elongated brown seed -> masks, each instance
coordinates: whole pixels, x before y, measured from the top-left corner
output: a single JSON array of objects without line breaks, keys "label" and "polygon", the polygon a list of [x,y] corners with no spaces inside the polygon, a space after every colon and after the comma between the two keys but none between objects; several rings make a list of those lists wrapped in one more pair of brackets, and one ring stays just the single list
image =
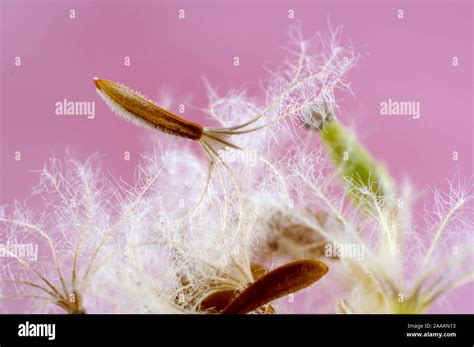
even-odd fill
[{"label": "elongated brown seed", "polygon": [[213,313],[217,313],[221,312],[224,308],[228,306],[231,301],[233,300],[236,295],[236,291],[232,290],[222,290],[224,291],[219,291],[212,294],[208,296],[201,302],[199,310],[203,312]]},{"label": "elongated brown seed", "polygon": [[315,282],[328,272],[328,267],[322,262],[311,260],[299,260],[281,266],[261,277],[249,286],[226,307],[221,313],[226,314],[244,314],[253,311],[259,307],[279,298],[307,287]]},{"label": "elongated brown seed", "polygon": [[[308,259],[322,259],[323,257],[337,259],[337,255],[329,255],[325,253],[326,246],[329,242],[312,228],[301,222],[288,211],[278,210],[269,218],[268,227],[271,231],[268,236],[266,242],[262,243],[262,247],[259,254],[264,259],[270,259],[276,251],[281,256],[291,259],[307,258]],[[304,209],[305,218],[310,218],[312,222],[324,229],[330,224],[341,224],[341,221],[335,217],[323,211],[314,211],[310,209]]]},{"label": "elongated brown seed", "polygon": [[[200,304],[200,311],[211,313],[220,313],[224,309],[232,302],[234,298],[240,294],[240,292],[236,290],[222,290],[220,291],[214,292],[206,297]],[[257,280],[263,276],[264,276],[267,271],[261,264],[251,263],[251,270],[254,280]],[[268,313],[274,313],[273,308],[269,307],[266,311],[271,311]]]},{"label": "elongated brown seed", "polygon": [[124,86],[108,80],[94,78],[94,82],[97,88],[98,93],[115,112],[126,119],[137,122],[142,125],[157,129],[173,135],[194,140],[198,140],[202,137],[203,131],[203,127],[199,124],[188,121],[158,106],[139,94]]}]

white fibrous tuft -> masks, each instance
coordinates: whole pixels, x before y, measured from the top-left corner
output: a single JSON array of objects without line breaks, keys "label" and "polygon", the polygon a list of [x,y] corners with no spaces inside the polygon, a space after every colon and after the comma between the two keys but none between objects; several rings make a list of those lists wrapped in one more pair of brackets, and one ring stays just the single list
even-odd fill
[{"label": "white fibrous tuft", "polygon": [[2,291],[5,297],[38,298],[38,310],[52,310],[60,299],[69,299],[76,293],[82,297],[88,290],[90,277],[83,275],[89,266],[99,265],[94,261],[101,256],[92,257],[112,222],[114,210],[113,204],[114,194],[113,188],[108,186],[99,172],[94,168],[99,158],[91,158],[84,163],[80,163],[67,155],[65,161],[54,158],[40,171],[40,183],[34,190],[29,203],[37,208],[29,208],[17,202],[11,206],[4,207],[0,217],[5,243],[4,272],[1,277],[5,284]]},{"label": "white fibrous tuft", "polygon": [[340,44],[342,28],[338,28],[326,36],[319,35],[315,40],[304,40],[298,25],[290,29],[290,39],[289,44],[286,48],[288,56],[284,63],[275,69],[267,68],[270,72],[270,77],[263,85],[265,96],[262,102],[250,97],[245,89],[229,91],[225,96],[219,96],[216,89],[206,80],[206,85],[210,101],[207,113],[225,127],[229,127],[244,123],[258,116],[257,121],[246,127],[239,129],[243,131],[262,128],[261,133],[254,133],[246,139],[243,135],[234,141],[245,147],[250,142],[260,142],[264,136],[271,137],[275,143],[279,143],[283,140],[292,141],[296,140],[292,134],[303,125],[319,127],[320,121],[311,116],[315,114],[336,114],[337,104],[333,93],[338,89],[345,89],[350,90],[350,85],[345,79],[345,75],[356,63],[357,57],[352,47],[344,47]]}]

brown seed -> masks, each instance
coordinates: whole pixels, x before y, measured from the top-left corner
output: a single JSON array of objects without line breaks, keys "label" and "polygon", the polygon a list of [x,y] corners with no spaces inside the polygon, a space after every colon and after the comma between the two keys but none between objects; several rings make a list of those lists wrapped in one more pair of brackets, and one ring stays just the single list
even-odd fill
[{"label": "brown seed", "polygon": [[[215,292],[207,296],[201,303],[199,309],[200,311],[204,311],[210,313],[220,313],[224,309],[231,303],[234,298],[240,294],[240,292],[236,290],[223,290],[221,291]],[[256,280],[265,275],[267,271],[261,264],[251,263],[251,270],[254,280]],[[272,309],[267,309],[268,313],[274,313],[273,307]]]},{"label": "brown seed", "polygon": [[158,106],[139,94],[124,86],[111,81],[94,78],[94,82],[97,88],[98,92],[114,111],[121,116],[132,121],[137,121],[143,125],[163,131],[170,134],[194,140],[198,140],[202,137],[203,131],[203,127],[199,124],[188,121]]},{"label": "brown seed", "polygon": [[251,269],[252,275],[254,280],[257,280],[263,276],[267,273],[267,270],[261,265],[256,263],[252,263],[251,265]]},{"label": "brown seed", "polygon": [[236,295],[236,291],[232,290],[225,290],[216,292],[208,296],[201,302],[199,310],[211,313],[218,313],[220,312],[229,305]]},{"label": "brown seed", "polygon": [[[272,230],[267,239],[262,250],[265,257],[270,257],[276,252],[281,256],[287,257],[291,259],[299,259],[304,252],[304,258],[317,259],[323,257],[337,258],[336,256],[332,257],[325,254],[325,247],[328,241],[313,229],[295,219],[289,214],[283,211],[278,211],[273,214],[268,222],[268,228]],[[340,222],[322,211],[313,211],[308,209],[306,212],[308,217],[322,228],[326,228],[326,224]]]},{"label": "brown seed", "polygon": [[250,312],[272,301],[289,294],[298,291],[311,285],[328,272],[328,267],[322,262],[311,260],[298,260],[279,267],[258,279],[248,287],[221,312],[224,314],[242,314]]}]

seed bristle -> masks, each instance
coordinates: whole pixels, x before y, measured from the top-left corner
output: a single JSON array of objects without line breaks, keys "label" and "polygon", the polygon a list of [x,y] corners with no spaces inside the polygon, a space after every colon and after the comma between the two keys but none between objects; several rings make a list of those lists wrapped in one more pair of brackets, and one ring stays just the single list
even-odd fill
[{"label": "seed bristle", "polygon": [[114,112],[126,119],[134,122],[135,124],[158,130],[177,136],[194,140],[199,140],[203,132],[203,127],[196,123],[188,121],[160,107],[140,94],[123,85],[111,81],[94,78],[94,82],[97,88],[99,94]]}]

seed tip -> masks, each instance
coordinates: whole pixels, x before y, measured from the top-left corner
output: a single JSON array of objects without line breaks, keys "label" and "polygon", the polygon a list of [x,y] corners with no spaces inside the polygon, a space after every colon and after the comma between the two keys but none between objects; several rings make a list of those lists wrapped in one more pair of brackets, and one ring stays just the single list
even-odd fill
[{"label": "seed tip", "polygon": [[95,84],[98,89],[102,89],[100,87],[100,82],[101,80],[97,77],[93,77],[94,84]]}]

